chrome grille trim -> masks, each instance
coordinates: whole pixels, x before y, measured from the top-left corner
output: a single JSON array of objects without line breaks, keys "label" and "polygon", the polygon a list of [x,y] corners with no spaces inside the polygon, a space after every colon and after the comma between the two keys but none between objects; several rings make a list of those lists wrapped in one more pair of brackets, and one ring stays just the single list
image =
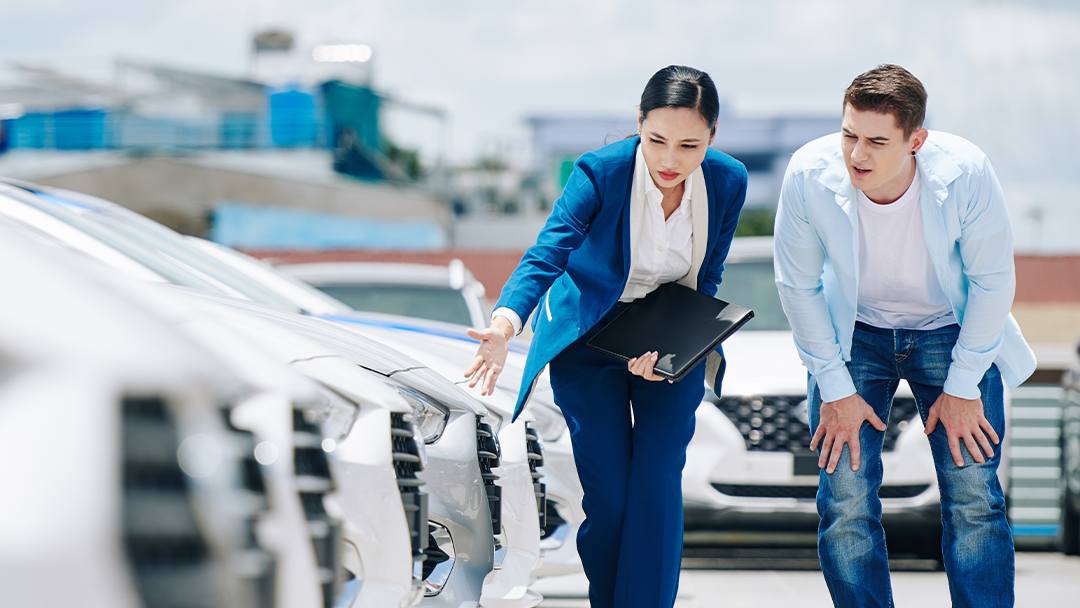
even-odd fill
[{"label": "chrome grille trim", "polygon": [[411,423],[403,413],[391,412],[391,427],[392,459],[410,536],[413,562],[425,561],[429,544],[428,519],[428,495],[418,489],[425,483],[417,477],[417,473],[423,469],[422,461]]},{"label": "chrome grille trim", "polygon": [[[718,398],[715,405],[733,424],[741,432],[747,451],[809,453],[809,446],[812,435],[805,416],[804,396],[782,396],[743,395]],[[891,406],[888,426],[883,439],[882,452],[890,452],[894,450],[899,435],[918,414],[918,409],[913,397],[895,397]]]},{"label": "chrome grille trim", "polygon": [[540,482],[544,475],[537,470],[544,464],[543,448],[537,432],[533,430],[529,422],[525,422],[525,435],[528,461],[533,484],[539,518],[540,534],[542,539],[546,534],[547,518],[547,508],[546,485]]},{"label": "chrome grille trim", "polygon": [[501,496],[502,488],[495,482],[500,478],[492,470],[500,465],[501,452],[495,434],[490,425],[482,421],[481,415],[476,417],[477,439],[477,455],[481,474],[487,495],[493,535],[496,549],[502,547],[497,537],[501,532]]},{"label": "chrome grille trim", "polygon": [[293,410],[293,422],[294,464],[296,483],[318,565],[318,576],[321,586],[324,608],[332,608],[334,600],[339,593],[342,580],[341,571],[341,548],[342,522],[326,513],[323,496],[334,490],[335,486],[328,458],[322,447],[323,435],[318,425],[309,420],[302,408],[296,406]]}]

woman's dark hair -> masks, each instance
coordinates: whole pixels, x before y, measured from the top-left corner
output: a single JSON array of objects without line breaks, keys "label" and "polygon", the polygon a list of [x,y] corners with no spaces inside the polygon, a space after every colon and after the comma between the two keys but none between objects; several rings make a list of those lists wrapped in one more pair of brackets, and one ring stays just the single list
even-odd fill
[{"label": "woman's dark hair", "polygon": [[652,109],[669,107],[674,108],[687,108],[697,110],[714,135],[720,107],[717,90],[713,81],[708,74],[691,67],[671,65],[662,69],[654,74],[647,83],[641,97],[639,109],[639,121],[643,121]]}]

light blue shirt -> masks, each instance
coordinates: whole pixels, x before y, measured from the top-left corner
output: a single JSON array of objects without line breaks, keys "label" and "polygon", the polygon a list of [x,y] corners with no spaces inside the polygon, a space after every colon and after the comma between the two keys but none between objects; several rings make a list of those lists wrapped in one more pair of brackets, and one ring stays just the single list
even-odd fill
[{"label": "light blue shirt", "polygon": [[[1010,312],[1015,288],[1012,236],[1004,196],[988,158],[976,146],[957,136],[933,130],[915,158],[922,183],[920,200],[924,235],[932,264],[961,329],[943,390],[953,396],[970,399],[982,397],[977,385],[991,365],[996,363],[1006,384],[1014,388],[1032,374],[1037,364]],[[840,133],[810,141],[793,155],[784,178],[774,232],[775,281],[802,360],[819,385],[823,401],[835,401],[857,392],[845,364],[849,360],[857,306],[859,243],[856,191],[850,181],[841,150]]]}]

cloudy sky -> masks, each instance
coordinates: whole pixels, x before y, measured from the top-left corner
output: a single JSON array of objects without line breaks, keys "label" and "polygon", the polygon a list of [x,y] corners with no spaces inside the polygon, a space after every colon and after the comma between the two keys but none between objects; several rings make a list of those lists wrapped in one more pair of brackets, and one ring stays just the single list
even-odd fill
[{"label": "cloudy sky", "polygon": [[[244,75],[250,64],[250,35],[260,29],[281,28],[293,31],[301,48],[326,43],[363,43],[372,46],[375,86],[409,101],[443,107],[451,117],[446,151],[458,163],[495,151],[519,157],[527,152],[523,117],[538,114],[633,115],[641,89],[652,72],[673,62],[708,70],[736,115],[760,117],[781,114],[839,115],[838,100],[853,76],[880,63],[899,63],[915,73],[929,90],[928,126],[966,136],[987,151],[1008,189],[1013,212],[1031,220],[1017,232],[1059,229],[1060,221],[1047,221],[1047,209],[1065,209],[1062,198],[1077,196],[1080,165],[1080,3],[1073,0],[907,0],[901,3],[842,0],[694,0],[659,3],[636,0],[556,0],[522,3],[499,0],[164,0],[37,0],[30,2],[5,1],[0,9],[0,61],[40,62],[106,79],[112,59],[126,58],[233,75]],[[440,146],[436,122],[415,116],[394,118],[394,134],[432,157]],[[1067,218],[1080,233],[1080,214]],[[1043,208],[1042,227],[1036,219]]]}]

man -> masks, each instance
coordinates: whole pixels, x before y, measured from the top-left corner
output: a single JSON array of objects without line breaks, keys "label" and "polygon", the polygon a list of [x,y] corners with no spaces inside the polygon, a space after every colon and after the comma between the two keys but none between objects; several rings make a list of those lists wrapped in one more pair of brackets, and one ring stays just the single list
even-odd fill
[{"label": "man", "polygon": [[1015,284],[1011,234],[1004,197],[987,157],[971,143],[959,137],[922,128],[927,95],[921,83],[905,69],[886,64],[858,76],[844,92],[842,133],[812,141],[794,154],[787,169],[777,213],[774,242],[776,283],[801,357],[809,371],[808,404],[813,434],[810,449],[819,448],[819,559],[836,606],[892,606],[892,598],[878,489],[882,478],[881,449],[892,396],[901,377],[911,385],[936,461],[944,530],[942,548],[954,606],[1012,606],[1014,570],[1013,546],[997,472],[1004,429],[1003,382],[1015,387],[1035,370],[1035,359],[1010,314]]}]

